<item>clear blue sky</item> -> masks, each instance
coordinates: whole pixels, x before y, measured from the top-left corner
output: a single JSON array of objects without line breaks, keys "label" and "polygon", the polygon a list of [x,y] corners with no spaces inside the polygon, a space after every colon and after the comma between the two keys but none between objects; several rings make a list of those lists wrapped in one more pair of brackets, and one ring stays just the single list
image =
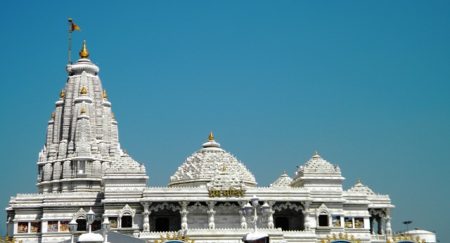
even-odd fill
[{"label": "clear blue sky", "polygon": [[[449,242],[450,166],[450,1],[403,1],[104,1],[2,1],[0,8],[0,78],[3,92],[1,96],[0,147],[2,197],[0,204],[6,207],[9,197],[15,194],[35,191],[37,154],[44,144],[46,124],[66,79],[67,18],[71,16],[83,31],[74,34],[74,48],[78,50],[82,40],[87,40],[92,60],[101,67],[100,74],[118,119],[122,146],[136,159],[146,165],[151,185],[165,185],[178,166],[205,141],[211,129],[222,146],[243,161],[255,175],[260,185],[268,185],[286,170],[290,175],[317,150],[326,159],[340,166],[346,179],[344,187],[349,188],[359,178],[377,192],[390,195],[396,207],[393,213],[394,230],[403,230],[402,220],[413,220],[412,226],[437,231],[440,242]],[[0,216],[4,222],[5,216],[2,210]]]}]

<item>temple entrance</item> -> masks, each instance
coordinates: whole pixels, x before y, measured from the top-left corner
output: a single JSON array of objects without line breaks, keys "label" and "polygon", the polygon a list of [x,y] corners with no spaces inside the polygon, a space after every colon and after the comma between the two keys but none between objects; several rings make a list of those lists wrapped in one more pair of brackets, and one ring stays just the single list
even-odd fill
[{"label": "temple entrance", "polygon": [[285,231],[290,230],[304,230],[304,215],[301,206],[296,204],[291,203],[278,203],[274,205],[275,213],[273,214],[274,224],[275,228],[280,228]]},{"label": "temple entrance", "polygon": [[164,209],[156,212],[152,212],[149,217],[150,225],[150,230],[153,231],[163,232],[166,231],[177,231],[181,229],[181,217],[179,211],[174,211],[166,209]]}]

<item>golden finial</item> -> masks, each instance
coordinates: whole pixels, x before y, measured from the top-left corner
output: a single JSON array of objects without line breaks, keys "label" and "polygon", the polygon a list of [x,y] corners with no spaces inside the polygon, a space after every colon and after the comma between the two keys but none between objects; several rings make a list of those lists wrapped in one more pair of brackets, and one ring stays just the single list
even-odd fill
[{"label": "golden finial", "polygon": [[212,131],[211,131],[208,137],[209,142],[210,141],[213,141],[214,140],[214,136]]},{"label": "golden finial", "polygon": [[102,95],[103,98],[106,99],[108,98],[106,90],[104,88]]},{"label": "golden finial", "polygon": [[86,87],[84,86],[83,86],[80,91],[81,96],[82,95],[86,95],[87,93],[88,92]]},{"label": "golden finial", "polygon": [[85,114],[86,112],[85,108],[83,106],[80,111],[80,114]]},{"label": "golden finial", "polygon": [[63,98],[65,97],[65,91],[63,90],[61,90],[60,94],[60,98],[64,99]]},{"label": "golden finial", "polygon": [[52,118],[54,120],[56,116],[55,112],[52,112],[51,116],[51,120]]},{"label": "golden finial", "polygon": [[79,53],[80,57],[83,58],[87,58],[89,57],[89,53],[86,45],[86,41],[84,39],[83,43],[82,48]]}]

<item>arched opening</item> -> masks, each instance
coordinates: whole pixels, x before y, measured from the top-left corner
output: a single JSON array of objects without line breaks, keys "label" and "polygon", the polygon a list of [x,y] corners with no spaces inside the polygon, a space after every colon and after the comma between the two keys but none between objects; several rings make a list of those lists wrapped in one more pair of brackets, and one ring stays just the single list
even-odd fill
[{"label": "arched opening", "polygon": [[163,209],[161,210],[155,211],[151,213],[149,217],[150,225],[150,230],[153,231],[177,231],[181,229],[181,216],[179,212],[180,211],[174,211],[167,209]]},{"label": "arched opening", "polygon": [[87,227],[86,219],[83,219],[81,218],[76,220],[77,224],[77,231],[86,231]]},{"label": "arched opening", "polygon": [[132,226],[132,216],[128,215],[123,215],[125,216],[122,216],[121,220],[121,224],[122,228],[131,228]]},{"label": "arched opening", "polygon": [[302,211],[302,207],[298,204],[288,202],[286,203],[276,203],[274,206],[275,211],[273,215],[274,223],[275,228],[280,228],[283,230],[304,230],[304,215]]}]

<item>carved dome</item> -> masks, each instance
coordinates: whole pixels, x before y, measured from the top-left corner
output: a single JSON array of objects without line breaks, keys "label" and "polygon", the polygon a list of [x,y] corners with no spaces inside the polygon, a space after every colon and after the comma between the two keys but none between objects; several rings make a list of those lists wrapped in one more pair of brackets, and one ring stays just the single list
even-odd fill
[{"label": "carved dome", "polygon": [[375,193],[367,186],[363,184],[362,184],[360,180],[358,180],[358,182],[352,187],[348,190],[348,192],[361,193],[361,194],[370,195],[374,195]]},{"label": "carved dome", "polygon": [[225,170],[229,173],[230,176],[240,181],[247,186],[251,187],[255,187],[257,183],[256,183],[254,175],[235,157],[221,148],[219,143],[217,143],[211,132],[208,142],[204,143],[201,149],[189,156],[182,165],[181,165],[170,179],[169,186],[176,187],[190,187],[205,186],[214,179],[216,175]]},{"label": "carved dome", "polygon": [[329,173],[333,174],[336,173],[340,174],[341,172],[339,166],[334,165],[330,163],[324,159],[316,152],[315,155],[313,155],[311,159],[306,162],[305,165],[299,167],[299,168],[296,174],[298,175],[302,175],[306,173]]},{"label": "carved dome", "polygon": [[285,172],[271,184],[270,183],[270,187],[290,187],[291,184],[293,180],[292,178],[288,176],[286,172]]}]

